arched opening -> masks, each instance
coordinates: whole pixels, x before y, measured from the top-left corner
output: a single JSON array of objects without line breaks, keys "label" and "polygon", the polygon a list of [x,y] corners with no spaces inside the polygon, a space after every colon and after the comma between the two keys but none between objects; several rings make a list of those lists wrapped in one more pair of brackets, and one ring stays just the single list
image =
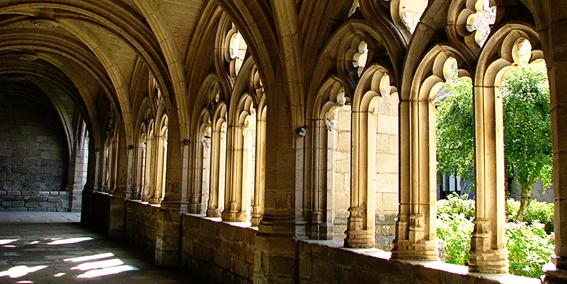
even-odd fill
[{"label": "arched opening", "polygon": [[[506,191],[510,191],[513,176],[522,184],[522,194],[518,212],[526,208],[530,201],[534,184],[538,179],[551,180],[551,135],[549,103],[549,85],[542,51],[538,50],[539,44],[537,33],[528,27],[507,25],[496,32],[493,37],[489,38],[479,60],[476,81],[483,84],[475,92],[475,140],[476,155],[475,159],[477,188],[475,228],[472,236],[470,269],[474,271],[487,272],[509,272],[536,277],[542,274],[541,266],[548,260],[532,260],[528,267],[517,268],[518,259],[526,258],[525,251],[540,249],[549,245],[548,255],[551,256],[551,245],[546,233],[542,232],[545,237],[537,247],[518,249],[515,237],[521,231],[515,222],[522,221],[521,214],[509,211],[506,217],[506,206],[514,201],[506,201]],[[529,228],[523,234],[532,233],[535,228]],[[490,234],[485,234],[486,230],[490,230]],[[512,222],[506,225],[507,219]]]},{"label": "arched opening", "polygon": [[[351,136],[352,151],[351,158],[352,175],[349,214],[345,242],[346,247],[373,247],[378,243],[381,248],[390,249],[393,236],[393,222],[397,211],[394,204],[397,196],[397,166],[398,162],[397,153],[397,147],[390,147],[383,143],[391,139],[397,140],[398,131],[397,126],[397,106],[398,98],[396,90],[391,84],[389,73],[381,66],[373,65],[364,72],[355,90],[352,107]],[[390,216],[390,224],[386,224],[386,215]],[[376,226],[378,220],[380,225]]]},{"label": "arched opening", "polygon": [[147,133],[146,126],[143,124],[140,128],[139,136],[138,140],[137,161],[137,177],[136,175],[137,180],[136,199],[142,200],[143,193],[145,185],[146,177],[145,173],[146,171],[147,149]]},{"label": "arched opening", "polygon": [[217,107],[213,115],[211,130],[211,149],[210,160],[211,164],[210,169],[210,178],[209,197],[207,205],[207,216],[212,217],[221,217],[221,212],[223,211],[225,202],[226,172],[227,148],[227,134],[226,111],[226,105],[221,103]]},{"label": "arched opening", "polygon": [[326,200],[329,211],[329,215],[332,231],[332,239],[344,239],[347,226],[348,211],[350,200],[351,171],[350,167],[351,153],[351,119],[352,113],[350,104],[346,104],[344,88],[337,93],[337,105],[330,109],[324,114],[325,124],[327,131],[326,136],[327,176],[327,196]]},{"label": "arched opening", "polygon": [[313,182],[311,218],[312,225],[310,234],[312,239],[344,239],[348,215],[348,209],[350,202],[350,192],[351,174],[350,170],[351,150],[351,112],[350,99],[346,96],[344,86],[337,78],[331,77],[323,83],[315,100],[312,123],[313,127]]},{"label": "arched opening", "polygon": [[149,124],[147,131],[146,140],[146,150],[145,169],[144,174],[145,176],[144,181],[144,185],[142,199],[143,201],[152,202],[152,196],[154,192],[155,188],[155,182],[154,171],[156,162],[155,155],[155,134],[154,127],[155,123],[152,119]]},{"label": "arched opening", "polygon": [[201,144],[201,157],[202,161],[201,178],[201,186],[200,191],[202,208],[198,208],[198,212],[204,211],[205,205],[208,203],[210,186],[211,168],[211,136],[212,134],[210,125],[205,125],[200,133],[202,133],[200,142]]},{"label": "arched opening", "polygon": [[228,32],[226,41],[227,45],[226,47],[227,53],[225,56],[226,59],[229,63],[229,71],[230,75],[234,80],[237,77],[244,62],[247,50],[247,44],[244,39],[240,33],[232,23],[232,27]]},{"label": "arched opening", "polygon": [[250,211],[254,203],[255,182],[256,160],[256,119],[256,110],[253,99],[249,94],[244,93],[235,107],[233,126],[230,127],[229,147],[229,170],[227,174],[227,190],[225,194],[225,207],[222,216],[224,221],[241,222],[250,221],[251,216]]},{"label": "arched opening", "polygon": [[160,126],[157,139],[156,152],[157,165],[156,170],[156,187],[152,203],[160,203],[165,195],[166,183],[166,164],[167,160],[168,126],[168,120],[167,115],[164,115],[161,120]]}]

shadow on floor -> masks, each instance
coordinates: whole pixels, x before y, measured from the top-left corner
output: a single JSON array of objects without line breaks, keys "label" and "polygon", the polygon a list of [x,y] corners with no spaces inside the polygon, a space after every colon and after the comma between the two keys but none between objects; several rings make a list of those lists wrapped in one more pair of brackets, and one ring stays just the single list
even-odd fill
[{"label": "shadow on floor", "polygon": [[[32,218],[28,218],[14,214],[8,217],[1,211],[0,216],[0,283],[67,283],[78,282],[121,283],[204,283],[193,278],[187,273],[173,269],[166,269],[155,266],[151,260],[130,248],[125,248],[115,242],[108,240],[103,236],[83,228],[77,223],[56,219],[69,217],[56,217],[54,223],[36,222],[37,214]],[[46,217],[44,220],[53,220]]]}]

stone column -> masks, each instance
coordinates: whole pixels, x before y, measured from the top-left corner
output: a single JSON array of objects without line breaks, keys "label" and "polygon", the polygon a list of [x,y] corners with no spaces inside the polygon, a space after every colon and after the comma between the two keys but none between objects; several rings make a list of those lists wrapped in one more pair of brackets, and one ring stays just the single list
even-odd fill
[{"label": "stone column", "polygon": [[68,181],[67,190],[69,194],[69,209],[73,212],[81,212],[82,197],[82,193],[86,177],[85,166],[87,162],[86,160],[85,149],[89,145],[85,145],[85,139],[87,139],[86,130],[82,122],[80,127],[71,155],[70,154]]},{"label": "stone column", "polygon": [[[329,165],[327,154],[329,151],[327,144],[329,133],[333,130],[327,127],[325,119],[314,119],[311,124],[313,126],[311,130],[313,155],[312,158],[312,175],[313,179],[311,197],[311,216],[310,220],[311,224],[310,235],[311,239],[332,239],[333,235],[333,224],[330,217],[331,210],[325,210],[325,196],[329,195],[328,191],[330,186],[327,183],[328,170],[326,165]],[[332,208],[333,204],[327,199],[326,208]]]},{"label": "stone column", "polygon": [[435,145],[435,128],[430,127],[435,125],[434,110],[434,103],[427,101],[402,101],[399,108],[400,126],[400,154],[400,167],[399,171],[400,179],[399,217],[396,223],[396,235],[392,252],[392,259],[403,259],[436,260],[438,256],[435,225],[436,211],[435,203],[436,199],[436,149],[430,145]]},{"label": "stone column", "polygon": [[265,108],[259,112],[257,116],[256,131],[256,136],[255,177],[254,202],[252,210],[252,216],[251,220],[252,226],[257,226],[259,225],[264,213],[265,185],[265,179],[266,139],[266,108]]},{"label": "stone column", "polygon": [[221,217],[219,199],[221,192],[221,186],[223,189],[226,183],[221,183],[220,176],[226,176],[224,170],[226,166],[226,161],[221,161],[221,151],[226,151],[226,141],[221,138],[223,130],[221,123],[216,122],[213,126],[211,145],[212,149],[211,154],[210,185],[209,199],[206,213],[208,217]]},{"label": "stone column", "polygon": [[138,139],[137,146],[135,146],[136,155],[135,158],[135,178],[132,190],[132,194],[131,199],[137,200],[141,200],[143,198],[141,197],[143,190],[143,182],[145,171],[144,173],[145,168],[144,165],[146,161],[144,144],[141,141],[141,133]]},{"label": "stone column", "polygon": [[[552,260],[556,268],[545,272],[545,283],[567,283],[567,277],[567,122],[567,97],[564,93],[567,88],[567,82],[563,79],[567,77],[567,42],[565,38],[565,30],[567,26],[567,18],[566,3],[559,1],[546,1],[544,5],[550,5],[546,8],[549,14],[554,9],[553,17],[550,17],[550,29],[542,31],[542,41],[551,44],[544,51],[546,55],[547,64],[550,69],[548,72],[551,98],[551,116],[553,151],[553,172],[554,212],[555,248]],[[555,9],[559,6],[563,9]]]},{"label": "stone column", "polygon": [[240,222],[247,221],[248,217],[246,213],[243,209],[243,179],[246,173],[244,173],[246,167],[244,154],[246,149],[244,149],[245,139],[245,126],[233,121],[234,125],[229,125],[228,138],[226,181],[225,206],[221,216],[223,221],[234,222]]},{"label": "stone column", "polygon": [[189,198],[189,212],[195,214],[201,214],[206,212],[206,200],[205,189],[208,193],[210,189],[210,185],[205,183],[205,176],[210,177],[209,172],[204,171],[210,167],[210,164],[206,164],[206,161],[210,161],[210,142],[200,134],[191,142],[193,152],[192,156],[193,166],[191,170],[193,180],[191,184],[191,188]]},{"label": "stone column", "polygon": [[191,154],[192,167],[191,171],[192,175],[192,181],[189,192],[190,192],[188,200],[189,202],[188,212],[194,214],[199,214],[199,190],[201,189],[202,175],[202,165],[203,161],[202,152],[202,147],[200,137],[197,137],[190,140],[191,149],[192,155]]},{"label": "stone column", "polygon": [[99,185],[99,181],[98,177],[100,172],[99,173],[100,161],[100,151],[95,145],[94,139],[90,139],[89,144],[89,156],[87,168],[87,178],[86,183],[83,190],[82,196],[81,219],[81,224],[88,226],[92,226],[94,222],[95,214],[94,210],[95,210],[93,197],[93,193],[98,190]]},{"label": "stone column", "polygon": [[67,180],[67,184],[66,188],[69,198],[68,209],[72,212],[77,212],[81,210],[81,205],[82,199],[77,199],[81,197],[83,187],[79,184],[81,176],[79,172],[82,167],[82,157],[78,156],[81,155],[80,143],[76,141],[72,148],[69,158]]},{"label": "stone column", "polygon": [[133,167],[134,145],[129,144],[131,140],[123,134],[123,130],[120,130],[121,134],[118,141],[116,168],[117,166],[115,189],[110,197],[109,222],[108,234],[110,238],[121,240],[125,237],[126,207],[126,200],[130,198],[131,194],[133,175],[134,170]]},{"label": "stone column", "polygon": [[189,157],[190,143],[188,139],[181,141],[179,134],[179,126],[174,116],[169,116],[168,147],[168,152],[166,164],[167,168],[166,173],[166,182],[165,195],[158,214],[157,223],[155,251],[155,263],[161,266],[174,266],[179,264],[180,257],[181,229],[181,215],[188,210],[187,190],[189,183],[188,179],[189,169]]},{"label": "stone column", "polygon": [[297,268],[298,264],[296,238],[305,238],[304,197],[304,149],[306,129],[302,115],[304,110],[302,102],[304,95],[303,76],[300,69],[300,51],[296,1],[288,0],[272,0],[271,4],[278,37],[279,49],[273,51],[279,58],[272,70],[266,70],[266,73],[274,72],[265,79],[267,105],[269,109],[266,125],[266,160],[265,213],[259,225],[254,256],[253,283],[291,283],[299,281]]},{"label": "stone column", "polygon": [[265,213],[259,225],[259,231],[257,237],[254,266],[254,282],[263,283],[269,283],[287,281],[291,281],[296,273],[296,246],[293,236],[305,237],[305,223],[302,210],[302,193],[301,174],[303,170],[303,137],[297,134],[298,130],[291,123],[288,98],[283,93],[268,93],[268,105],[277,105],[278,107],[270,108],[270,112],[267,116],[266,133],[266,166]]},{"label": "stone column", "polygon": [[494,96],[494,86],[476,86],[474,90],[475,134],[475,159],[476,215],[471,243],[471,256],[469,264],[469,271],[487,273],[508,273],[508,268],[505,235],[505,189],[504,146],[503,133],[502,98]]},{"label": "stone column", "polygon": [[375,133],[369,133],[369,129],[376,129],[376,120],[373,114],[366,110],[353,110],[352,115],[352,142],[351,167],[352,171],[351,188],[351,198],[347,225],[346,238],[344,242],[346,247],[359,248],[369,248],[374,247],[375,239],[375,209],[374,194],[375,158],[374,149],[376,149]]}]

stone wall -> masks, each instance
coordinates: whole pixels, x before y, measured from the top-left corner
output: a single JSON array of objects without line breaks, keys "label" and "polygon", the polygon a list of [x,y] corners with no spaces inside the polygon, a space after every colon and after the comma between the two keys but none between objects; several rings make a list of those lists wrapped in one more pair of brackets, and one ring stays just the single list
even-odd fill
[{"label": "stone wall", "polygon": [[414,284],[427,283],[449,283],[453,284],[466,283],[499,283],[504,280],[508,283],[539,283],[540,280],[510,275],[486,275],[469,273],[466,266],[448,264],[439,262],[399,261],[389,260],[390,254],[377,249],[343,249],[340,242],[322,241],[298,241],[299,263],[299,283],[379,283],[390,284],[401,283],[405,284],[410,283]]},{"label": "stone wall", "polygon": [[334,239],[344,239],[346,236],[345,231],[347,227],[347,221],[349,214],[348,208],[350,204],[351,178],[350,166],[351,162],[351,105],[346,105],[337,109],[335,114],[334,125],[331,131],[328,131],[328,161],[327,166],[328,172],[327,176],[329,185],[327,194],[332,195],[327,200],[333,203],[332,208],[333,235]]},{"label": "stone wall", "polygon": [[183,266],[189,269],[192,273],[203,276],[211,281],[221,283],[245,283],[252,282],[254,263],[254,251],[257,231],[249,227],[241,227],[234,225],[220,222],[220,218],[208,218],[192,215],[184,215],[182,219],[182,253],[181,258]]},{"label": "stone wall", "polygon": [[0,211],[64,211],[69,209],[69,203],[66,188],[67,166],[68,157],[66,141],[61,121],[49,101],[33,101],[17,95],[0,94]]},{"label": "stone wall", "polygon": [[144,202],[136,201],[128,201],[126,207],[126,229],[127,241],[132,245],[143,250],[146,255],[153,257],[155,253],[157,222],[157,218],[159,211],[159,207],[150,205]]},{"label": "stone wall", "polygon": [[[398,139],[398,100],[396,96],[381,97],[372,119],[376,119],[376,129],[375,133],[376,143],[376,149],[371,152],[375,154],[376,168],[376,173],[374,182],[376,214],[376,247],[385,250],[391,250],[395,232],[395,224],[398,211],[398,149],[397,145]],[[327,154],[329,162],[327,166],[328,188],[330,197],[327,201],[332,203],[333,239],[344,240],[347,220],[349,215],[348,209],[350,204],[351,176],[350,168],[351,152],[351,108],[348,104],[336,109],[333,119],[334,125],[328,133],[328,150]]]},{"label": "stone wall", "polygon": [[[195,277],[214,283],[251,283],[255,279],[261,282],[255,273],[262,271],[281,272],[293,278],[298,283],[449,283],[453,284],[464,283],[473,283],[477,284],[509,282],[528,283],[539,283],[538,279],[528,278],[510,275],[495,275],[475,273],[469,273],[467,266],[448,264],[440,262],[410,261],[390,260],[390,253],[379,249],[349,249],[342,247],[342,240],[327,241],[281,239],[276,247],[281,248],[284,241],[292,243],[288,248],[298,261],[285,261],[281,258],[265,256],[258,252],[263,245],[262,236],[257,236],[257,230],[249,227],[248,223],[226,223],[217,218],[209,218],[201,215],[183,214],[180,225],[181,235],[180,264]],[[151,215],[157,216],[158,207],[135,201],[127,201],[127,211],[126,240],[138,247],[148,250],[155,246],[155,229],[160,220]]]},{"label": "stone wall", "polygon": [[399,178],[398,127],[398,97],[394,95],[381,97],[377,103],[376,108],[377,121],[376,134],[376,175],[375,186],[376,216],[376,247],[385,250],[390,251],[393,247],[392,243],[395,236],[395,223],[398,213],[398,195],[399,189],[398,182]]}]

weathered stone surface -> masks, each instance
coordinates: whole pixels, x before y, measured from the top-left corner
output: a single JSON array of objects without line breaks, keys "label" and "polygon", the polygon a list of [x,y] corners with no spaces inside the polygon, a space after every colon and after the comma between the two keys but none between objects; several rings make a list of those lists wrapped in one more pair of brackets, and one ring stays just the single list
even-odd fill
[{"label": "weathered stone surface", "polygon": [[252,281],[255,237],[257,231],[252,228],[246,228],[235,226],[221,222],[218,222],[219,218],[205,218],[194,215],[183,215],[182,222],[182,230],[183,234],[182,245],[182,264],[190,270],[213,279],[219,282],[227,281],[233,282],[247,283]]},{"label": "weathered stone surface", "polygon": [[[2,207],[14,209],[29,210],[28,208],[36,208],[39,202],[46,201],[50,193],[44,190],[49,190],[54,193],[49,201],[55,205],[49,205],[62,210],[67,207],[68,201],[59,199],[57,190],[63,190],[67,167],[66,163],[67,147],[64,134],[59,117],[46,96],[38,101],[30,100],[17,96],[9,96],[2,92],[0,99],[0,150],[0,201],[14,201],[10,203],[2,203]],[[25,206],[21,201],[26,201]]]}]

